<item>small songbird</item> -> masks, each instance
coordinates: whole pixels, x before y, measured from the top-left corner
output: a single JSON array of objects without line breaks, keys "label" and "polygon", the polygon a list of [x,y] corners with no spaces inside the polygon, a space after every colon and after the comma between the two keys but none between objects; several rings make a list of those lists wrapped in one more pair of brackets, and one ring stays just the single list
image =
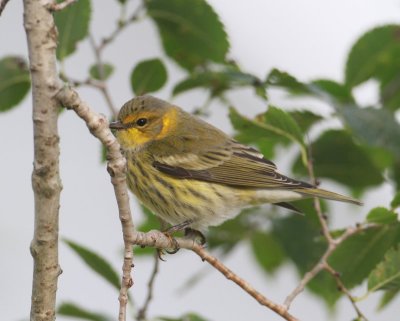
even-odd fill
[{"label": "small songbird", "polygon": [[203,232],[210,226],[214,226],[234,217],[244,208],[266,203],[270,203],[291,209],[295,209],[289,202],[305,198],[316,197],[362,205],[358,200],[319,188],[309,183],[293,179],[279,173],[275,164],[267,159],[257,150],[236,141],[215,127],[169,103],[151,96],[139,96],[124,104],[119,113],[118,120],[110,124],[127,160],[127,174],[128,186],[141,202],[163,220],[171,225]]}]

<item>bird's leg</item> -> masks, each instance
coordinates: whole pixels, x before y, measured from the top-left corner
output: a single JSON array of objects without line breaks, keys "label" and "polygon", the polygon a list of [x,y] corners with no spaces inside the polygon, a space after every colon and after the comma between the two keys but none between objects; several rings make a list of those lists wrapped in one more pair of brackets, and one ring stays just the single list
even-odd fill
[{"label": "bird's leg", "polygon": [[195,221],[191,220],[193,219],[190,219],[176,225],[171,226],[171,227],[164,231],[164,233],[168,233],[171,234],[180,231],[184,230]]},{"label": "bird's leg", "polygon": [[[186,230],[186,227],[187,229],[189,225],[193,223],[193,220],[187,220],[183,222],[176,225],[172,226],[164,231],[163,232],[172,242],[174,245],[173,249],[171,251],[167,250],[164,250],[169,254],[173,254],[177,253],[180,249],[179,243],[177,242],[175,238],[173,238],[171,234],[182,230]],[[159,252],[159,256],[162,260],[160,253]]]},{"label": "bird's leg", "polygon": [[197,230],[188,227],[186,228],[185,229],[185,237],[189,238],[197,242],[201,245],[203,246],[206,242],[206,238],[203,233]]}]

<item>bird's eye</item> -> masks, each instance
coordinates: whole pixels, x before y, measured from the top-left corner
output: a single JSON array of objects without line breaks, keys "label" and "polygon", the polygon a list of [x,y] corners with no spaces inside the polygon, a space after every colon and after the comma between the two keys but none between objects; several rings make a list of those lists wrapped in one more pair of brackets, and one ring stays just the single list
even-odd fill
[{"label": "bird's eye", "polygon": [[147,119],[145,118],[139,118],[136,122],[137,125],[141,127],[145,125],[147,123]]}]

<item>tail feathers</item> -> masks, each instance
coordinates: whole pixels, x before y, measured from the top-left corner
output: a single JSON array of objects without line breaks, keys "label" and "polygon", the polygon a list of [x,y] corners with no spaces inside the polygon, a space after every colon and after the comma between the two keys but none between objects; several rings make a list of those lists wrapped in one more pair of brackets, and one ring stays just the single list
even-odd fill
[{"label": "tail feathers", "polygon": [[317,188],[305,188],[301,189],[296,189],[295,191],[305,196],[322,198],[325,199],[333,200],[343,202],[350,203],[358,205],[363,205],[363,203],[356,199],[336,193],[321,189]]}]

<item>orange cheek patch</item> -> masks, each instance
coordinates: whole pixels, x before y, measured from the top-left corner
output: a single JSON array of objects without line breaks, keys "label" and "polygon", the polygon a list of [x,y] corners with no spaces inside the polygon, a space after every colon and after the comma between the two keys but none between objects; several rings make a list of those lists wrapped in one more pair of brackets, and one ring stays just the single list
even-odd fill
[{"label": "orange cheek patch", "polygon": [[157,135],[157,139],[161,139],[167,136],[171,131],[175,129],[177,122],[177,113],[176,109],[170,109],[164,116],[162,122],[163,122],[163,126],[161,132]]}]

